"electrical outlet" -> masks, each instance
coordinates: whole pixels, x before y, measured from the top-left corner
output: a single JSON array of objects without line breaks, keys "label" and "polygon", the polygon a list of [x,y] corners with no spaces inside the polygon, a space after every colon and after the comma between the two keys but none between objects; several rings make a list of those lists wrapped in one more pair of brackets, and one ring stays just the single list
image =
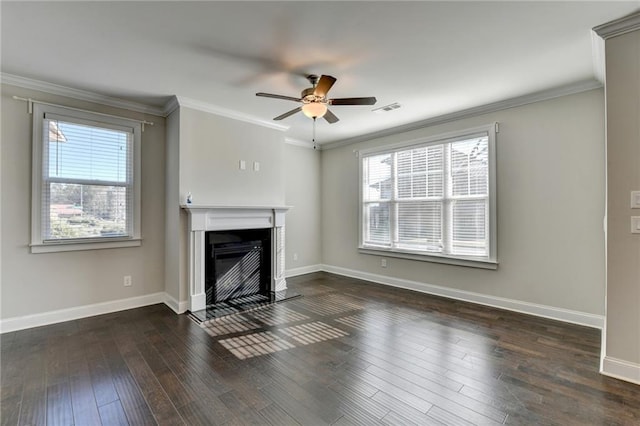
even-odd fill
[{"label": "electrical outlet", "polygon": [[295,253],[293,255],[293,260],[296,261],[298,260],[298,255],[299,254]]},{"label": "electrical outlet", "polygon": [[253,164],[253,170],[257,172],[260,171],[260,163],[256,161]]},{"label": "electrical outlet", "polygon": [[381,259],[381,266],[382,268],[386,268],[387,266],[387,259],[383,259],[385,258]]},{"label": "electrical outlet", "polygon": [[132,286],[132,277],[130,276],[124,276],[124,280],[123,282],[125,287]]}]

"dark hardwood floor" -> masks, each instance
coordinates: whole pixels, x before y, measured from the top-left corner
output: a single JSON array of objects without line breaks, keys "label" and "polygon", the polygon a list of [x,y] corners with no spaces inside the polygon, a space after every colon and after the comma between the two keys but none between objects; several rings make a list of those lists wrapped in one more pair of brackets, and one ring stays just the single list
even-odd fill
[{"label": "dark hardwood floor", "polygon": [[289,286],[305,296],[265,308],[197,324],[185,315],[176,315],[163,304],[1,335],[1,425],[116,425],[171,424],[372,425],[474,425],[640,425],[640,387],[599,375],[600,331],[388,287],[323,273],[288,279]]}]

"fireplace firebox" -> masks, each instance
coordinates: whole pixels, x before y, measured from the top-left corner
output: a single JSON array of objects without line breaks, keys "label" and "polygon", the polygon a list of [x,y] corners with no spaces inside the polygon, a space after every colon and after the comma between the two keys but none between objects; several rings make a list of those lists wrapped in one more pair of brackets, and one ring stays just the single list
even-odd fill
[{"label": "fireplace firebox", "polygon": [[205,236],[207,257],[205,261],[205,289],[207,306],[248,296],[258,295],[268,295],[270,291],[271,275],[271,229],[251,229],[249,230],[217,231],[208,231]]}]

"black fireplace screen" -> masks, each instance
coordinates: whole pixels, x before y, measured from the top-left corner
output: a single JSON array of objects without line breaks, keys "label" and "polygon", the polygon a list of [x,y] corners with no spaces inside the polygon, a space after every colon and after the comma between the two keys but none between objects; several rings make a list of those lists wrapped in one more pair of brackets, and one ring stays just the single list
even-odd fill
[{"label": "black fireplace screen", "polygon": [[270,274],[270,230],[244,230],[240,231],[209,232],[207,236],[209,254],[205,267],[205,284],[206,296],[208,305],[256,294],[267,294],[269,290]]}]

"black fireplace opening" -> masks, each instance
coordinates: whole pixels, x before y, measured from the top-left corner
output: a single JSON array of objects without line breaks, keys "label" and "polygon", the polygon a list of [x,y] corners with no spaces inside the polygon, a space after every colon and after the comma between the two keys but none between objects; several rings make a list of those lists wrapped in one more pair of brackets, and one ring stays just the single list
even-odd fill
[{"label": "black fireplace opening", "polygon": [[271,279],[271,229],[253,229],[249,230],[217,231],[206,231],[205,288],[207,306],[255,295],[269,295]]}]

